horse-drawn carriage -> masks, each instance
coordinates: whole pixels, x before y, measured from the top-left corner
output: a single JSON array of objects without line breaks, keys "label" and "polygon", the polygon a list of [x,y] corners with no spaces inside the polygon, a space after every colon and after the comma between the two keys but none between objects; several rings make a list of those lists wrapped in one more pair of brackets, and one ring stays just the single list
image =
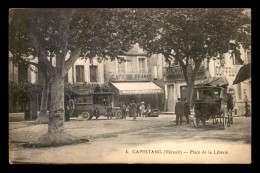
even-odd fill
[{"label": "horse-drawn carriage", "polygon": [[211,119],[213,120],[213,124],[218,124],[218,123],[222,124],[223,128],[226,129],[226,127],[231,125],[232,123],[233,125],[233,119],[231,115],[231,112],[228,111],[227,104],[229,100],[229,96],[226,91],[226,84],[224,85],[213,85],[209,83],[205,84],[202,84],[195,86],[193,91],[194,93],[194,118],[193,123],[194,121],[194,126],[197,127],[201,121],[204,126],[207,120]]}]

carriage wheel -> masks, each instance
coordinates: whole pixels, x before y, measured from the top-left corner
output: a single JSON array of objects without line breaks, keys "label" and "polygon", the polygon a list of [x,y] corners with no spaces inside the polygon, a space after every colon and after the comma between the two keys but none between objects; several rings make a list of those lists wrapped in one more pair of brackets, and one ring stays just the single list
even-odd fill
[{"label": "carriage wheel", "polygon": [[90,120],[92,118],[90,114],[87,112],[83,112],[81,115],[82,118],[86,120]]},{"label": "carriage wheel", "polygon": [[122,115],[121,111],[118,111],[114,114],[116,115],[116,119],[122,119]]}]

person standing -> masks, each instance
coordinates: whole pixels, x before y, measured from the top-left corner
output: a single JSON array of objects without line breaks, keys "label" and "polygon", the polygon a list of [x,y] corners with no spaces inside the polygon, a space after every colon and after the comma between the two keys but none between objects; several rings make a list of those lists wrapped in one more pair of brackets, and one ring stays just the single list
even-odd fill
[{"label": "person standing", "polygon": [[70,117],[73,117],[74,115],[75,107],[75,103],[74,99],[70,99],[69,101],[70,111]]},{"label": "person standing", "polygon": [[129,116],[129,105],[130,104],[126,103],[126,116]]},{"label": "person standing", "polygon": [[132,103],[130,103],[129,106],[128,111],[129,109],[129,117],[132,117],[133,116]]},{"label": "person standing", "polygon": [[187,99],[185,97],[184,102],[184,114],[187,121],[187,124],[189,124],[189,119],[190,111],[190,107]]},{"label": "person standing", "polygon": [[145,106],[143,101],[142,101],[139,109],[140,111],[141,118],[142,116],[144,119]]},{"label": "person standing", "polygon": [[176,121],[177,126],[179,123],[182,124],[182,120],[184,112],[184,104],[182,103],[180,98],[178,98],[178,101],[175,106]]},{"label": "person standing", "polygon": [[134,101],[133,99],[132,102],[132,111],[133,119],[136,120],[137,112],[137,106],[135,102]]},{"label": "person standing", "polygon": [[141,117],[141,114],[140,109],[141,103],[136,103],[137,107],[137,117]]},{"label": "person standing", "polygon": [[246,95],[244,100],[245,102],[245,116],[248,117],[250,116],[250,109],[249,111],[250,105],[248,104],[248,100]]},{"label": "person standing", "polygon": [[122,114],[122,118],[125,119],[126,119],[126,107],[125,103],[122,103],[122,107],[121,105],[122,109],[121,107]]},{"label": "person standing", "polygon": [[149,103],[146,110],[146,116],[149,117],[150,117],[151,113],[151,107]]},{"label": "person standing", "polygon": [[70,121],[70,108],[69,103],[66,103],[65,106],[65,120],[66,122]]}]

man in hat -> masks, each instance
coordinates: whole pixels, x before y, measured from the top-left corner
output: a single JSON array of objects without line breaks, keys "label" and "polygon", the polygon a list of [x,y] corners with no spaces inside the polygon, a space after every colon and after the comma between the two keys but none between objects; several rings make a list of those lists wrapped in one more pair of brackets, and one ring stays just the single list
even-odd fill
[{"label": "man in hat", "polygon": [[177,126],[178,125],[180,121],[180,124],[182,124],[182,120],[184,112],[184,104],[182,103],[180,98],[178,98],[178,103],[177,101],[175,107],[176,121]]}]

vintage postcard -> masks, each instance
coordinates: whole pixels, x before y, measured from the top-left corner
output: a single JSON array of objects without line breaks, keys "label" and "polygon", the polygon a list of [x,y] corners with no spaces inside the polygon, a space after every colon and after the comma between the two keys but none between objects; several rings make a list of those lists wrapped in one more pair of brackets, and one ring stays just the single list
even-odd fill
[{"label": "vintage postcard", "polygon": [[116,163],[131,164],[251,164],[251,36],[251,10],[240,8],[211,9],[205,8],[192,9],[188,8],[143,9],[139,8],[86,8],[74,9],[52,8],[43,9],[27,8],[19,9],[12,7],[9,11],[9,139],[9,164],[112,164]]}]

